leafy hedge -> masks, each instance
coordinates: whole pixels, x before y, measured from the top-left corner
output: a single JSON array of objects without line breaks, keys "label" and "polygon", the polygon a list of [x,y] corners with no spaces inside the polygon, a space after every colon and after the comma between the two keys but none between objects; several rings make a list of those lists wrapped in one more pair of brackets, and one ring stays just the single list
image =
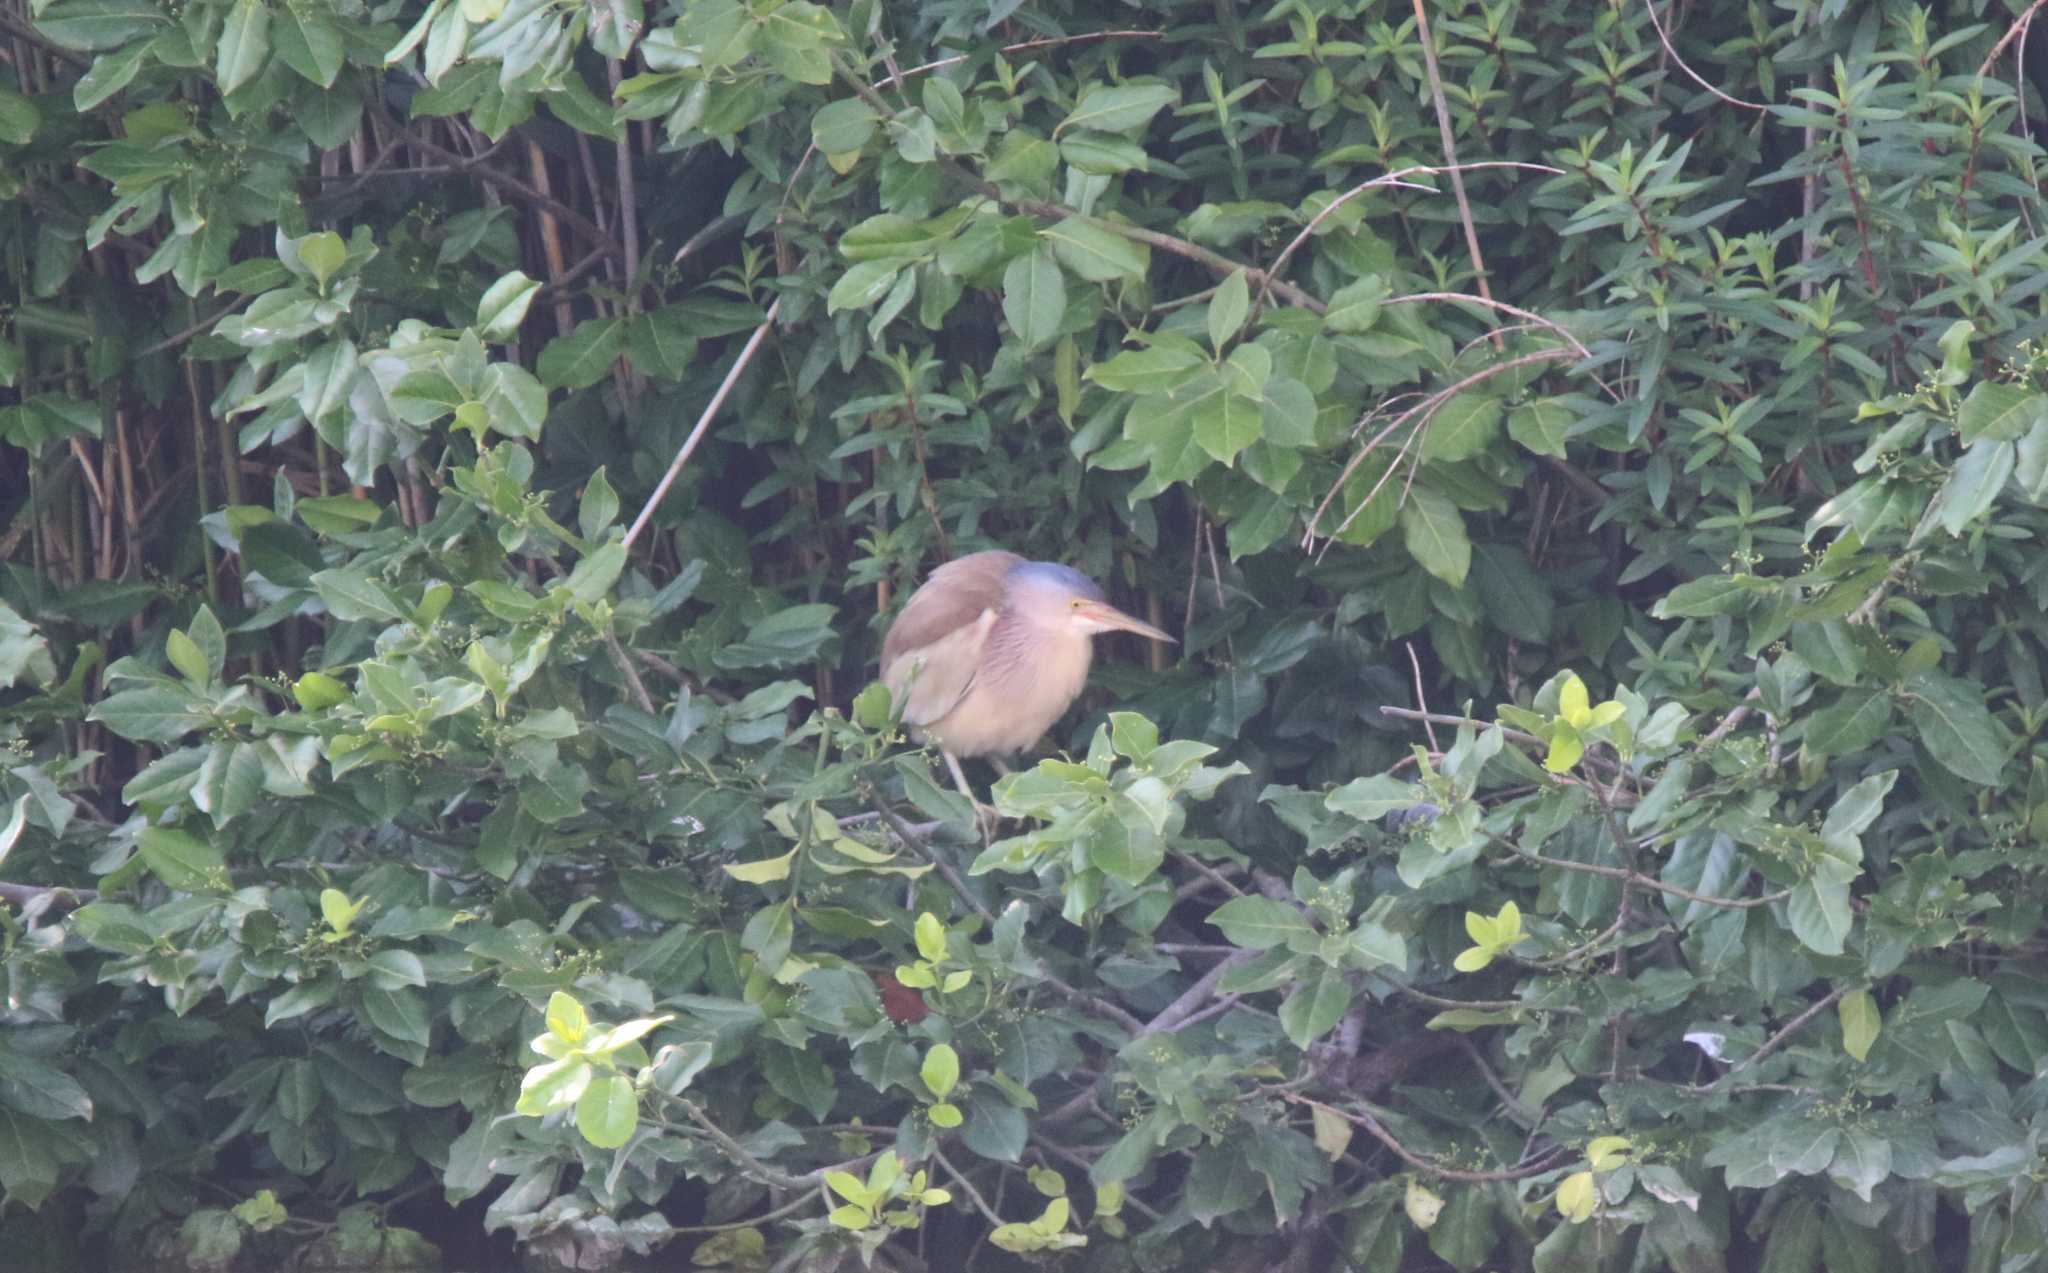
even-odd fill
[{"label": "leafy hedge", "polygon": [[[703,1266],[1155,1269],[2036,1269],[2048,1263],[2042,966],[2048,405],[2038,95],[2012,80],[2036,6],[1282,0],[1274,5],[741,2],[52,0],[0,13],[0,512],[1,1232],[50,1268],[127,1259],[425,1263],[480,1224],[540,1260],[591,1267],[669,1243]],[[992,543],[1081,566],[1185,641],[1176,663],[1112,646],[1058,753],[994,784],[1011,824],[989,845],[866,683],[887,615],[932,563]]]}]

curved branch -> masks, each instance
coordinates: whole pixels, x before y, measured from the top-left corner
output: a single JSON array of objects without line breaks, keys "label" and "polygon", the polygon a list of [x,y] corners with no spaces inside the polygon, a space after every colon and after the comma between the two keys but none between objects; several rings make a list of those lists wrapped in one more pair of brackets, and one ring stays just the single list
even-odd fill
[{"label": "curved branch", "polygon": [[1749,1056],[1738,1062],[1713,1082],[1708,1084],[1691,1086],[1688,1090],[1700,1093],[1710,1092],[1718,1088],[1729,1079],[1780,1049],[1802,1028],[1817,1016],[1845,996],[1851,988],[1845,984],[1837,988],[1796,1016]]},{"label": "curved branch", "polygon": [[[1394,420],[1348,462],[1310,518],[1307,538],[1312,542],[1321,518],[1360,464],[1395,430],[1418,416],[1423,417],[1418,428],[1426,426],[1429,418],[1449,400],[1465,389],[1518,367],[1540,362],[1557,361],[1570,356],[1568,350],[1550,349],[1524,354],[1483,368],[1432,394]],[[1358,514],[1355,510],[1332,534],[1340,534]],[[1359,505],[1360,511],[1369,505],[1370,497]]]},{"label": "curved branch", "polygon": [[1520,1180],[1543,1174],[1557,1166],[1569,1156],[1570,1151],[1560,1147],[1533,1163],[1513,1168],[1488,1171],[1474,1171],[1448,1167],[1415,1153],[1404,1146],[1371,1115],[1347,1110],[1292,1093],[1282,1093],[1285,1100],[1330,1113],[1362,1128],[1409,1166],[1442,1179],[1474,1183]]},{"label": "curved branch", "polygon": [[1677,52],[1668,37],[1655,9],[1655,0],[1645,0],[1645,7],[1654,30],[1665,52],[1685,75],[1714,97],[1731,105],[1760,112],[1769,111],[1768,106],[1736,98],[1722,91],[1695,72]]}]

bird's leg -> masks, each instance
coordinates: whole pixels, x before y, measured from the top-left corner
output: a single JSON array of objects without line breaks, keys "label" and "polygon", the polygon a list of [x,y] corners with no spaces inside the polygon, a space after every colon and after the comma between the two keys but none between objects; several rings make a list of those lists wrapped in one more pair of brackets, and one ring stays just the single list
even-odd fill
[{"label": "bird's leg", "polygon": [[985,839],[991,837],[1000,816],[993,807],[980,801],[976,796],[963,771],[957,758],[952,752],[942,749],[941,752],[960,792],[970,801]]}]

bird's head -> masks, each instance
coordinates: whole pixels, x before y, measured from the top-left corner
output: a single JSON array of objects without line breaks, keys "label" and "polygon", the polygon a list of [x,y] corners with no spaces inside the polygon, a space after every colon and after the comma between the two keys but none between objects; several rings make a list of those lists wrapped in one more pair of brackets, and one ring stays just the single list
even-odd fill
[{"label": "bird's head", "polygon": [[1005,582],[1009,607],[1037,627],[1074,632],[1087,636],[1110,631],[1126,631],[1173,644],[1176,640],[1158,627],[1129,615],[1108,603],[1101,589],[1081,572],[1057,563],[1025,561],[1012,568]]}]

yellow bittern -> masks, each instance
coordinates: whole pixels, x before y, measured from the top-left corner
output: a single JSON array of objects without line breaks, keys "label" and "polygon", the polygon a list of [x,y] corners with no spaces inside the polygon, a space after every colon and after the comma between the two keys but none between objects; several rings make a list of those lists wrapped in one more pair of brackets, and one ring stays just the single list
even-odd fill
[{"label": "yellow bittern", "polygon": [[980,809],[957,758],[1014,753],[1038,741],[1085,687],[1096,632],[1125,631],[1172,643],[1169,634],[1110,605],[1099,587],[1079,571],[1060,564],[1027,560],[1005,550],[974,553],[936,568],[911,597],[884,637],[880,675],[901,712],[902,720],[939,747],[960,790]]}]

